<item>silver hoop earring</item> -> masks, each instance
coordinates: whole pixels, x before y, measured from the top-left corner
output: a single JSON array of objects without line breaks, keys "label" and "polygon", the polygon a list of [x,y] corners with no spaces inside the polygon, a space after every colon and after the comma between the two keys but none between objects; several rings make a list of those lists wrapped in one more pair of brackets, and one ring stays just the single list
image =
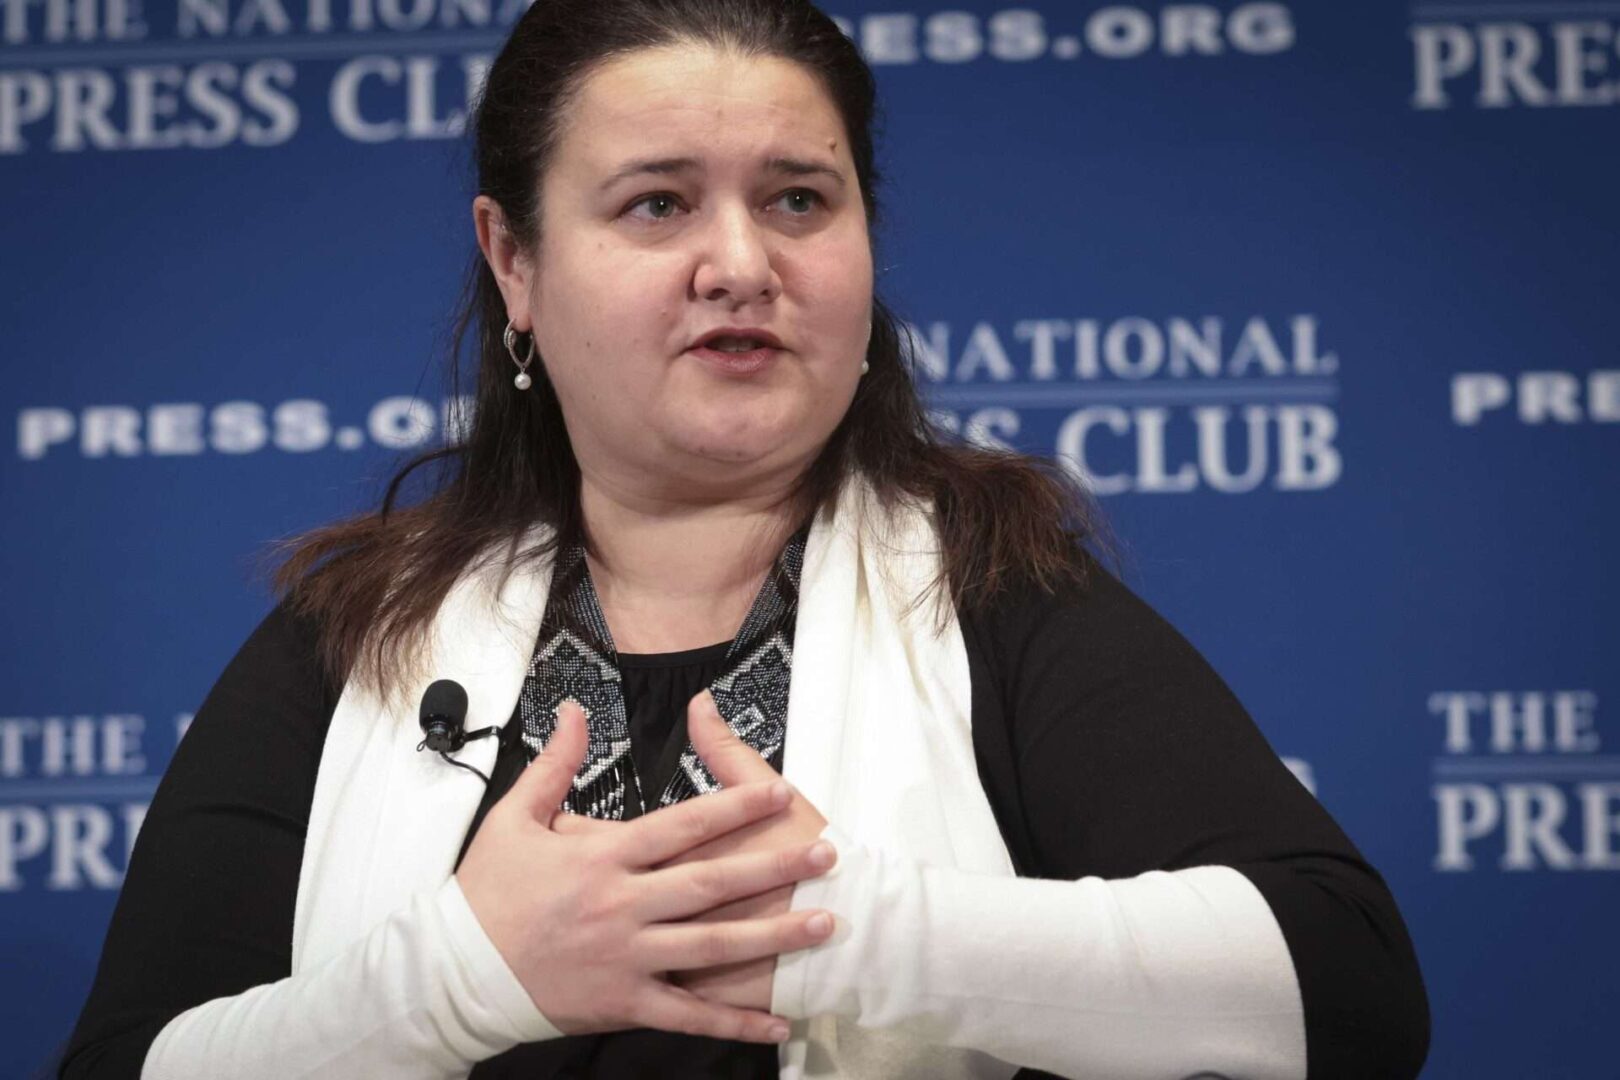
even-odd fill
[{"label": "silver hoop earring", "polygon": [[528,390],[533,383],[527,369],[534,360],[535,346],[532,330],[526,358],[519,360],[517,353],[517,333],[509,319],[503,335],[503,342],[510,356],[519,369],[519,373],[514,379],[514,386],[520,390]]}]

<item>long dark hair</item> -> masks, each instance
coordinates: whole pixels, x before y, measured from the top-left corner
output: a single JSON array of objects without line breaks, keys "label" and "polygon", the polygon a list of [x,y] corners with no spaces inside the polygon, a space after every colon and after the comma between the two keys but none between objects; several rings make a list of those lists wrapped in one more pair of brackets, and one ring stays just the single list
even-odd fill
[{"label": "long dark hair", "polygon": [[[476,343],[476,404],[465,436],[411,461],[395,476],[379,510],[286,540],[275,582],[294,611],[319,621],[326,672],[386,691],[426,641],[428,625],[449,589],[481,554],[502,553],[505,572],[571,538],[585,539],[579,504],[579,469],[541,356],[528,393],[513,391],[511,362],[500,338],[507,314],[495,277],[479,252],[468,270],[450,352],[452,388],[461,384],[460,359],[469,338]],[[530,251],[539,241],[539,190],[570,100],[598,64],[639,50],[685,43],[794,61],[818,77],[844,122],[869,222],[878,221],[872,127],[876,100],[873,76],[854,45],[829,18],[805,0],[536,0],[517,24],[489,72],[473,123],[478,191],[498,203],[517,242]],[[868,367],[847,413],[795,491],[799,521],[832,500],[848,470],[861,470],[886,506],[909,497],[932,500],[943,559],[936,594],[945,591],[958,610],[973,609],[1020,579],[1053,589],[1064,579],[1084,581],[1080,543],[1096,535],[1098,516],[1075,482],[1052,462],[962,444],[934,429],[911,377],[911,350],[896,317],[875,298]],[[439,466],[426,497],[401,499],[406,479],[425,464]],[[547,542],[524,549],[524,537],[537,521],[552,526]]]}]

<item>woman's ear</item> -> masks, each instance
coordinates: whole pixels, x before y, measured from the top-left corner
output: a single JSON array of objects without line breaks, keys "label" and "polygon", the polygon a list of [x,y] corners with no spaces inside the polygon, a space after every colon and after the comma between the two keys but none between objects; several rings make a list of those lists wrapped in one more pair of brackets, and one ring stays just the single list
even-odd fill
[{"label": "woman's ear", "polygon": [[508,226],[504,212],[496,201],[485,194],[475,197],[472,208],[477,239],[484,258],[494,275],[504,298],[508,318],[517,332],[531,331],[534,322],[531,301],[535,265],[529,253],[525,252]]}]

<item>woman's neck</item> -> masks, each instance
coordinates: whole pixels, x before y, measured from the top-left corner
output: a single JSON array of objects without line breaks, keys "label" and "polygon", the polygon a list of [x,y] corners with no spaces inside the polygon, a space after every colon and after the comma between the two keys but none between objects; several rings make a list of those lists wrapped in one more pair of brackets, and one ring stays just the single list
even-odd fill
[{"label": "woman's neck", "polygon": [[724,502],[615,486],[587,473],[581,479],[581,508],[590,538],[589,566],[596,592],[618,652],[647,653],[682,651],[732,639],[794,525],[788,487],[765,488]]}]

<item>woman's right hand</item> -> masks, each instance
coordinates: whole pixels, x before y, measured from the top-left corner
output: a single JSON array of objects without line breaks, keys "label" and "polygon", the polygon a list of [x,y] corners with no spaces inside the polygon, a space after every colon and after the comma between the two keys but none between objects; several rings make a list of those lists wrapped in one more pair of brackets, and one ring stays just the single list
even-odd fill
[{"label": "woman's right hand", "polygon": [[738,854],[653,869],[687,851],[787,808],[791,796],[785,781],[744,784],[684,801],[616,826],[561,835],[551,825],[585,755],[588,730],[582,708],[570,701],[559,708],[557,729],[547,746],[487,814],[455,877],[484,930],[544,1016],[567,1035],[643,1027],[750,1042],[781,1042],[789,1025],[770,1013],[709,1002],[664,980],[663,973],[742,962],[816,945],[826,937],[808,926],[816,909],[732,922],[684,923],[685,918],[823,873],[829,864],[812,861],[813,842],[782,852]]}]

